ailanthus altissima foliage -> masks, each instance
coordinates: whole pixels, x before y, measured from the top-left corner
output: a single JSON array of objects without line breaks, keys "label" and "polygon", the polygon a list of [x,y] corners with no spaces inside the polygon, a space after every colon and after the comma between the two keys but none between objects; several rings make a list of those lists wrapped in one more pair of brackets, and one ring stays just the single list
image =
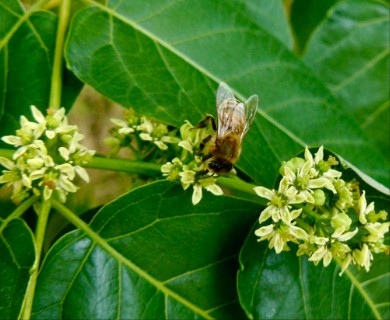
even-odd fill
[{"label": "ailanthus altissima foliage", "polygon": [[365,191],[360,192],[358,181],[346,181],[342,179],[342,172],[331,168],[338,164],[337,160],[331,156],[325,161],[322,146],[314,156],[306,148],[304,158],[297,157],[283,163],[280,170],[282,176],[277,190],[271,190],[260,186],[253,189],[259,196],[269,200],[268,205],[261,213],[258,221],[263,225],[254,232],[260,241],[268,240],[270,248],[274,248],[277,253],[289,249],[288,242],[297,243],[299,247],[297,255],[307,255],[310,261],[317,264],[322,260],[325,267],[335,258],[341,265],[342,274],[351,263],[363,267],[369,272],[374,253],[389,253],[389,246],[384,243],[384,236],[389,230],[390,222],[386,221],[388,212],[383,211],[375,212],[374,203],[367,204]]},{"label": "ailanthus altissima foliage", "polygon": [[89,181],[88,174],[82,166],[88,162],[95,152],[90,150],[79,143],[84,137],[78,131],[77,126],[68,124],[64,107],[58,110],[48,109],[46,117],[34,106],[30,107],[35,121],[30,121],[23,115],[20,119],[20,129],[16,130],[16,135],[5,136],[1,139],[6,143],[12,145],[17,149],[13,155],[12,160],[0,156],[0,163],[5,169],[0,177],[0,182],[13,187],[12,201],[19,203],[31,195],[42,196],[45,201],[53,197],[64,203],[68,193],[76,192],[78,188],[73,181],[77,175],[85,181]]}]

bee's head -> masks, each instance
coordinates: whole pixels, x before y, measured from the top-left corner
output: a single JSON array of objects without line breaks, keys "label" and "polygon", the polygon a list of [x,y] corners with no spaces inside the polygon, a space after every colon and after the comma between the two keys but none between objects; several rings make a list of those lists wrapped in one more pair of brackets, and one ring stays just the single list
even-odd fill
[{"label": "bee's head", "polygon": [[209,170],[217,174],[221,174],[228,173],[231,171],[233,166],[232,163],[226,160],[222,159],[217,159],[213,158],[208,162],[208,166]]}]

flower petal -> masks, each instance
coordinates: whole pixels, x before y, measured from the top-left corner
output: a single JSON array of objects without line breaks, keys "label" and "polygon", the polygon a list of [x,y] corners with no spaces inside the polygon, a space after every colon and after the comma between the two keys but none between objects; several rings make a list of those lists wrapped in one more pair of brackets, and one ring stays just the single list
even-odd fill
[{"label": "flower petal", "polygon": [[253,188],[257,195],[263,198],[265,198],[271,201],[275,194],[275,190],[271,190],[261,186],[258,186]]},{"label": "flower petal", "polygon": [[127,121],[121,119],[113,118],[109,120],[115,125],[119,127],[123,127],[125,128],[129,126],[127,125],[129,125]]},{"label": "flower petal", "polygon": [[19,137],[11,135],[7,135],[9,136],[4,136],[0,139],[4,142],[8,144],[13,145],[17,147],[22,145],[23,143],[22,139]]},{"label": "flower petal", "polygon": [[296,238],[300,240],[306,240],[308,237],[308,235],[305,230],[302,229],[298,227],[291,225],[289,227],[289,231],[291,235],[292,235]]},{"label": "flower petal", "polygon": [[259,218],[259,222],[260,224],[269,219],[273,214],[273,211],[276,209],[272,206],[268,206],[262,211]]},{"label": "flower petal", "polygon": [[192,201],[193,205],[194,205],[198,204],[201,200],[202,196],[202,187],[200,185],[196,184],[193,187]]},{"label": "flower petal", "polygon": [[45,117],[44,116],[41,112],[36,106],[32,105],[30,106],[32,114],[35,120],[39,123],[45,123],[46,121]]},{"label": "flower petal", "polygon": [[279,233],[276,233],[274,239],[274,245],[275,251],[278,255],[282,250],[283,252],[284,244],[285,244]]},{"label": "flower petal", "polygon": [[315,154],[314,160],[315,164],[317,164],[322,160],[323,160],[324,153],[323,152],[323,146],[321,146]]},{"label": "flower petal", "polygon": [[87,172],[83,167],[79,166],[75,166],[74,169],[75,171],[81,179],[82,179],[87,183],[89,183],[89,176]]},{"label": "flower petal", "polygon": [[183,140],[178,143],[179,148],[180,147],[181,147],[186,150],[190,152],[191,153],[193,153],[193,147],[192,143],[188,140]]},{"label": "flower petal", "polygon": [[212,184],[212,185],[205,187],[207,188],[205,189],[213,194],[218,196],[223,194],[223,190],[216,184]]},{"label": "flower petal", "polygon": [[8,158],[2,157],[0,155],[0,165],[1,165],[7,169],[11,170],[15,165],[15,164],[12,160],[6,159]]},{"label": "flower petal", "polygon": [[259,237],[263,237],[268,235],[272,233],[274,230],[274,226],[273,224],[269,224],[271,225],[264,226],[256,230],[255,231],[255,235]]},{"label": "flower petal", "polygon": [[160,141],[155,141],[153,142],[160,150],[164,150],[163,151],[168,149],[168,147],[164,142]]}]

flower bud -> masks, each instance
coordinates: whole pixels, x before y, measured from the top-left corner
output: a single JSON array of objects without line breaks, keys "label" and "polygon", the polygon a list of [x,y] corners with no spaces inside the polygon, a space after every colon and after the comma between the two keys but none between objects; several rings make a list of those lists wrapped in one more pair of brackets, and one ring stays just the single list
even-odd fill
[{"label": "flower bud", "polygon": [[323,190],[321,189],[315,189],[312,195],[314,199],[314,205],[319,206],[323,206],[325,202],[326,198],[326,196]]}]

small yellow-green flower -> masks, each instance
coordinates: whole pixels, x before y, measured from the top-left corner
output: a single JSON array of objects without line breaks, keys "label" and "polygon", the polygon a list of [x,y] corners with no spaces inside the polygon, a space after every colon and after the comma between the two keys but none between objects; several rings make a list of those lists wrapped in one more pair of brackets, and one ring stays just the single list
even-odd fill
[{"label": "small yellow-green flower", "polygon": [[207,127],[195,127],[189,122],[187,121],[181,126],[180,131],[181,139],[177,145],[183,149],[180,157],[176,157],[170,162],[168,162],[161,166],[161,173],[170,180],[178,180],[182,185],[184,190],[188,189],[191,185],[193,187],[192,202],[195,205],[201,201],[203,194],[203,189],[213,194],[218,196],[223,194],[223,190],[217,185],[216,175],[209,172],[206,168],[201,156],[198,154],[205,139],[213,133],[212,128]]},{"label": "small yellow-green flower", "polygon": [[85,181],[89,182],[89,177],[86,171],[82,166],[88,162],[95,152],[89,150],[79,143],[83,138],[76,126],[68,124],[64,108],[57,110],[49,109],[45,117],[36,107],[30,106],[35,121],[30,121],[22,115],[20,122],[21,128],[17,130],[15,136],[6,136],[1,139],[17,148],[13,155],[12,160],[0,157],[0,163],[5,169],[0,177],[0,183],[5,183],[13,188],[12,200],[18,204],[30,195],[42,196],[45,201],[55,196],[60,201],[65,202],[67,194],[76,192],[78,188],[73,181],[77,175]]},{"label": "small yellow-green flower", "polygon": [[265,221],[271,217],[274,222],[281,220],[286,223],[289,223],[291,220],[291,215],[290,210],[292,204],[296,204],[304,202],[306,198],[305,195],[300,194],[294,189],[290,188],[288,179],[284,176],[280,181],[278,190],[271,190],[264,187],[259,186],[254,188],[254,190],[258,196],[265,198],[269,200],[268,205],[261,213],[259,220],[260,224]]},{"label": "small yellow-green flower", "polygon": [[270,248],[274,248],[277,253],[289,249],[288,242],[294,242],[298,244],[298,250],[297,255],[307,255],[310,261],[317,265],[321,260],[326,268],[334,258],[341,264],[341,275],[351,263],[369,270],[374,253],[389,253],[389,246],[384,243],[385,234],[389,231],[390,222],[386,221],[387,213],[383,211],[375,212],[374,202],[367,204],[364,190],[361,195],[356,180],[348,182],[341,178],[342,173],[332,167],[338,164],[337,160],[331,156],[325,161],[322,146],[313,156],[307,147],[303,158],[297,157],[283,163],[279,171],[282,175],[278,190],[271,190],[260,186],[253,189],[260,196],[269,200],[265,209],[260,213],[259,220],[260,225],[272,217],[272,223],[257,229],[254,234],[259,237],[259,241],[268,240]]}]

